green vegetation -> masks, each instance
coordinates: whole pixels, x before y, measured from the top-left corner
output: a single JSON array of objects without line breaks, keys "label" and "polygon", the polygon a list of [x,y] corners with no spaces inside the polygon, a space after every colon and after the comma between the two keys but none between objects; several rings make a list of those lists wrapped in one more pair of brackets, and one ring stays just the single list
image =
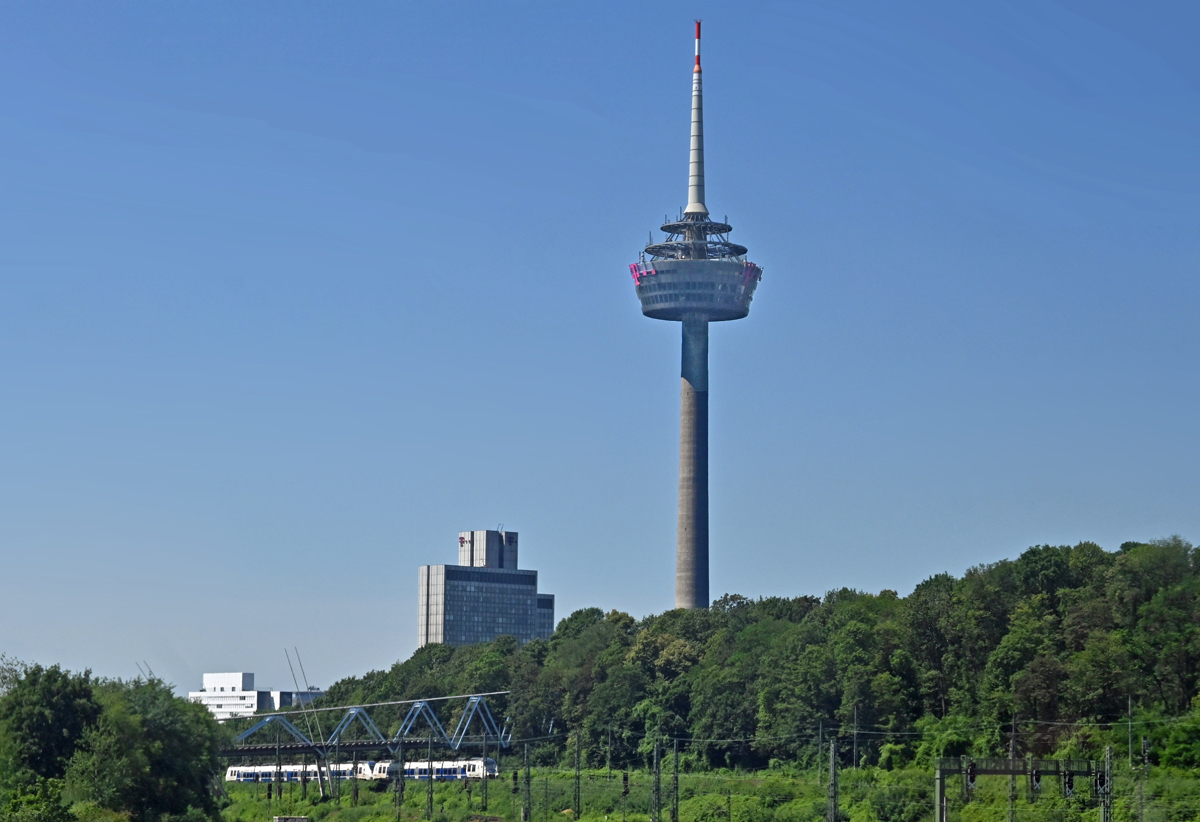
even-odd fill
[{"label": "green vegetation", "polygon": [[[732,806],[735,822],[793,822],[816,822],[812,807],[824,808],[824,794],[811,778],[787,777],[780,774],[748,775],[720,771],[680,776],[680,822],[725,821]],[[301,786],[290,782],[272,804],[268,803],[265,785],[241,784],[229,787],[230,803],[223,813],[227,822],[250,822],[278,814],[295,814],[329,822],[361,822],[397,819],[392,785],[361,783],[357,801],[352,798],[350,784],[342,783],[342,794],[336,802],[313,802],[315,787],[309,785],[309,801],[300,800]],[[450,782],[434,784],[434,820],[460,822],[476,815],[519,820],[524,794],[512,794],[511,773],[516,764],[515,758],[501,758],[502,778],[490,780],[488,808],[483,811],[479,783]],[[582,818],[621,820],[623,812],[627,822],[649,822],[652,808],[651,777],[647,772],[633,772],[628,798],[621,796],[621,773],[587,769],[581,773]],[[533,822],[571,819],[574,770],[534,768],[531,784]],[[404,820],[422,820],[427,812],[427,782],[407,781],[402,814]],[[669,773],[663,773],[664,819],[671,802]],[[774,811],[788,805],[781,815]],[[929,774],[921,774],[927,784]]]},{"label": "green vegetation", "polygon": [[[518,647],[510,637],[470,647],[427,646],[390,669],[340,681],[331,687],[323,704],[344,705],[509,689],[510,695],[489,700],[519,740],[531,740],[536,765],[568,764],[578,736],[586,766],[645,767],[655,739],[681,739],[687,772],[721,767],[752,770],[778,765],[811,768],[817,760],[818,738],[836,737],[843,766],[927,767],[936,756],[1006,755],[1014,724],[1019,756],[1094,758],[1110,743],[1125,753],[1130,704],[1137,734],[1152,737],[1156,762],[1182,766],[1200,765],[1200,720],[1190,713],[1200,678],[1200,553],[1178,537],[1107,551],[1094,544],[1032,547],[1016,559],[970,569],[961,579],[945,574],[929,578],[905,598],[889,590],[873,595],[845,589],[817,598],[751,600],[727,595],[707,611],[672,611],[638,621],[626,614],[586,608],[561,621],[552,639]],[[378,708],[371,713],[381,725],[397,726],[402,708]]]},{"label": "green vegetation", "polygon": [[[573,803],[575,746],[583,762],[582,813],[585,818],[647,822],[651,807],[649,764],[657,743],[663,753],[663,808],[670,809],[674,744],[680,752],[679,822],[815,822],[824,818],[826,797],[821,775],[832,742],[841,770],[841,811],[846,822],[918,822],[932,818],[932,763],[938,756],[1006,756],[1011,744],[1019,757],[1098,759],[1112,745],[1118,765],[1113,822],[1192,822],[1200,817],[1200,700],[1200,552],[1178,537],[1106,551],[1093,544],[1032,547],[1017,559],[929,578],[908,595],[837,590],[821,598],[759,599],[725,596],[708,612],[673,611],[639,620],[623,613],[584,608],[561,621],[552,639],[520,646],[510,637],[471,647],[428,646],[390,668],[337,682],[318,705],[336,706],[503,690],[488,702],[513,733],[515,745],[500,757],[501,779],[491,782],[488,813],[482,812],[478,784],[435,784],[434,819],[457,822],[481,815],[517,820],[521,801],[510,792],[512,771],[531,753],[534,822],[566,818]],[[342,785],[342,797],[318,803],[315,783],[304,801],[295,783],[267,802],[266,785],[229,785],[221,799],[219,749],[231,733],[157,680],[111,681],[0,658],[0,822],[260,822],[280,813],[343,822],[397,818],[386,784]],[[1022,780],[1015,805],[1020,819],[1100,818],[1088,786],[1068,799],[1052,781],[1033,799]],[[984,776],[968,804],[958,785],[948,792],[953,822],[996,822],[1006,814],[1008,779]],[[426,784],[408,782],[402,817],[414,821],[426,815]],[[381,705],[370,712],[385,733],[396,731],[406,707]],[[1128,767],[1129,744],[1139,754],[1143,735],[1151,742],[1150,772]],[[462,702],[439,703],[443,723],[455,723]],[[630,796],[621,798],[620,772],[631,772]],[[327,734],[332,714],[314,714],[296,722],[321,721]]]},{"label": "green vegetation", "polygon": [[[723,769],[680,775],[679,822],[775,822],[824,822],[827,790],[814,773],[777,768],[754,772],[736,772]],[[345,782],[338,801],[317,802],[315,785],[309,784],[309,800],[301,800],[301,786],[290,782],[272,802],[267,799],[266,785],[230,785],[229,802],[222,812],[226,822],[260,822],[276,815],[304,815],[316,822],[395,822],[397,816],[390,785],[361,783],[357,802]],[[841,818],[847,822],[921,822],[932,819],[932,781],[930,771],[921,767],[890,771],[874,767],[840,772]],[[1191,774],[1157,767],[1144,783],[1141,816],[1133,774],[1124,771],[1116,783],[1113,822],[1193,822],[1200,813],[1200,782]],[[600,822],[651,822],[651,775],[644,771],[633,771],[629,799],[621,799],[621,773],[592,768],[581,773],[581,820]],[[469,786],[461,782],[435,783],[433,822],[480,822],[482,817],[514,822],[520,819],[522,795],[510,793],[512,762],[502,761],[503,778],[490,782],[488,811],[482,811],[478,782]],[[1062,798],[1056,785],[1048,784],[1033,803],[1021,782],[1015,807],[1018,820],[1100,822],[1100,812],[1086,788],[1070,799]],[[531,785],[532,822],[571,822],[574,770],[545,767],[533,769]],[[959,789],[951,791],[949,811],[952,822],[1002,822],[1007,810],[1008,779],[983,776],[971,802],[965,805]],[[427,806],[426,782],[407,782],[401,822],[424,820]],[[670,820],[672,780],[668,765],[662,773],[662,819]]]},{"label": "green vegetation", "polygon": [[93,679],[89,672],[74,675],[57,667],[23,666],[5,659],[9,672],[0,702],[0,819],[29,822],[197,822],[218,816],[218,807],[212,791],[223,733],[206,709],[174,696],[169,686],[157,679],[125,681]]}]

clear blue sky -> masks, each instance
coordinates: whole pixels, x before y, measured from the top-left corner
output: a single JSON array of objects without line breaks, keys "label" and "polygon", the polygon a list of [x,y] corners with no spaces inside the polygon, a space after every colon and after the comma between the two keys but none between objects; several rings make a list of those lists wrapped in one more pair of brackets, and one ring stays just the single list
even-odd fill
[{"label": "clear blue sky", "polygon": [[455,561],[457,530],[505,525],[521,532],[522,560],[558,598],[558,616],[590,604],[645,615],[673,604],[680,327],[641,317],[627,270],[651,229],[685,202],[692,18],[704,17],[708,203],[766,270],[750,318],[712,329],[712,592],[815,596],[837,586],[908,591],[925,576],[1015,556],[1031,544],[1200,536],[1200,336],[1200,61],[1197,4],[1127,3],[314,3],[5,3],[0,16],[0,651],[126,677],[144,660],[185,691],[207,670],[256,670],[261,685],[290,685],[282,647],[298,645],[316,683],[386,665],[414,650],[417,565]]}]

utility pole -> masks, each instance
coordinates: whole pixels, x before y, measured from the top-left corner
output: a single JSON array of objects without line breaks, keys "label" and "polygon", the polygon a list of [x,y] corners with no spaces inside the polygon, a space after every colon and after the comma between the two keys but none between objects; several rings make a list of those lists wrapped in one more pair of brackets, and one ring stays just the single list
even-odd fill
[{"label": "utility pole", "polygon": [[1132,695],[1128,696],[1127,722],[1128,732],[1128,754],[1129,766],[1132,771],[1133,765],[1133,746],[1132,723]]},{"label": "utility pole", "polygon": [[608,784],[611,784],[612,776],[612,729],[610,725],[607,737],[607,752],[606,756],[607,774],[607,780]]},{"label": "utility pole", "polygon": [[358,760],[358,754],[354,751],[352,758],[352,768],[351,772],[352,778],[352,806],[357,806],[359,798]]},{"label": "utility pole", "polygon": [[578,820],[581,814],[581,729],[576,729],[575,762],[574,793],[573,800],[573,819]]},{"label": "utility pole", "polygon": [[487,761],[487,728],[485,722],[483,733],[482,749],[483,763],[483,780],[481,786],[481,809],[485,814],[488,810],[488,784]]},{"label": "utility pole", "polygon": [[816,760],[817,780],[817,786],[820,787],[822,783],[823,769],[822,755],[823,753],[823,720],[820,720],[818,727],[818,748]]},{"label": "utility pole", "polygon": [[674,746],[673,767],[672,805],[670,822],[678,822],[679,800],[679,747],[678,738],[672,741]]},{"label": "utility pole", "polygon": [[939,759],[935,761],[934,802],[934,822],[946,822],[946,788],[945,775],[941,766],[942,761]]},{"label": "utility pole", "polygon": [[531,775],[529,757],[529,745],[525,742],[524,747],[524,786],[522,808],[522,822],[532,822],[532,802]]},{"label": "utility pole", "polygon": [[661,782],[660,759],[660,751],[659,742],[656,737],[653,753],[653,772],[652,803],[651,822],[662,822],[661,817]]},{"label": "utility pole", "polygon": [[1015,808],[1016,792],[1016,777],[1015,773],[1016,757],[1016,716],[1014,712],[1012,719],[1012,729],[1010,734],[1009,755],[1010,780],[1008,804],[1008,822],[1016,822],[1016,812]]},{"label": "utility pole", "polygon": [[433,738],[432,729],[428,740],[427,782],[427,819],[432,819],[434,814],[434,770],[432,757],[433,751]]},{"label": "utility pole", "polygon": [[405,779],[405,754],[403,744],[403,737],[401,734],[397,752],[395,795],[396,817],[398,822],[402,819],[402,808],[404,799]]},{"label": "utility pole", "polygon": [[316,767],[318,786],[321,799],[325,799],[327,795],[327,781],[330,794],[332,793],[332,785],[329,781],[330,775],[328,769],[328,764],[323,753],[315,753],[314,758]]},{"label": "utility pole", "polygon": [[1027,802],[1031,804],[1035,803],[1037,798],[1037,792],[1040,788],[1040,770],[1035,769],[1032,755],[1027,752],[1025,756],[1025,772],[1027,779]]},{"label": "utility pole", "polygon": [[853,745],[853,759],[852,764],[854,769],[858,770],[858,707],[856,703],[854,707]]},{"label": "utility pole", "polygon": [[1106,746],[1104,769],[1105,777],[1102,796],[1102,822],[1112,822],[1112,797],[1113,793],[1112,780],[1112,746]]},{"label": "utility pole", "polygon": [[1148,737],[1142,736],[1142,765],[1139,770],[1138,781],[1138,800],[1139,806],[1138,815],[1138,822],[1143,822],[1144,816],[1144,804],[1143,783],[1149,772],[1149,741]]},{"label": "utility pole", "polygon": [[827,796],[826,822],[839,822],[838,795],[838,777],[836,756],[837,740],[836,736],[831,739],[830,746],[829,773],[829,780]]}]

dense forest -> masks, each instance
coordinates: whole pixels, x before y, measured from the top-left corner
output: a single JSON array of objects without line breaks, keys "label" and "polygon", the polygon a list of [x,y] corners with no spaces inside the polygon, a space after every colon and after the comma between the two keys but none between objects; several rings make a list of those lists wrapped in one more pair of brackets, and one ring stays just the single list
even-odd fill
[{"label": "dense forest", "polygon": [[[1175,765],[1200,765],[1200,724],[1189,719],[1200,676],[1200,553],[1178,536],[1108,551],[1093,543],[1032,547],[1015,559],[972,568],[959,579],[947,573],[928,578],[905,598],[888,589],[874,595],[844,588],[815,597],[750,599],[728,594],[706,611],[672,611],[638,620],[625,613],[588,608],[561,620],[552,638],[520,647],[509,637],[468,647],[426,646],[390,669],[338,681],[322,700],[330,706],[478,692],[511,691],[491,700],[517,739],[532,740],[537,763],[563,762],[578,735],[587,764],[643,765],[656,739],[682,741],[688,768],[760,768],[783,763],[806,766],[815,761],[818,739],[835,737],[843,764],[897,767],[939,756],[1006,754],[1013,738],[1019,756],[1096,755],[1105,740],[1125,743],[1132,730],[1152,738],[1155,759]],[[400,709],[378,709],[377,719],[396,726]]]},{"label": "dense forest", "polygon": [[[583,609],[562,620],[551,638],[520,646],[509,636],[471,647],[428,646],[388,669],[338,681],[315,707],[371,703],[469,693],[508,692],[488,699],[517,742],[500,761],[509,770],[521,764],[526,744],[537,769],[536,820],[558,818],[579,789],[584,817],[650,822],[650,781],[644,770],[656,744],[681,751],[677,822],[815,822],[827,816],[817,745],[832,743],[846,777],[840,802],[850,822],[921,822],[932,817],[930,767],[935,756],[1007,755],[1089,759],[1113,745],[1118,758],[1116,822],[1192,822],[1200,812],[1200,787],[1191,770],[1200,766],[1200,550],[1176,537],[1106,551],[1094,544],[1031,547],[1018,558],[927,579],[907,596],[842,589],[816,597],[750,599],[727,594],[706,611],[672,611],[639,620],[621,612]],[[330,803],[289,789],[272,797],[261,785],[223,787],[218,752],[249,719],[219,726],[203,708],[178,697],[160,679],[109,680],[0,657],[0,822],[252,822],[283,810],[333,822],[366,822],[398,818],[382,783]],[[477,821],[482,799],[465,785],[438,785],[434,822]],[[1089,793],[1022,798],[1020,814],[1044,814],[1051,808],[1097,813]],[[983,788],[971,802],[954,797],[952,820],[990,822]],[[427,794],[412,790],[401,803],[403,820],[429,816]],[[498,786],[491,819],[517,819],[519,801]],[[389,735],[398,727],[405,706],[372,707],[371,715]],[[632,793],[623,796],[609,768],[633,771]],[[1140,766],[1141,737],[1150,743],[1151,770],[1128,768],[1123,753]],[[581,789],[572,783],[576,745],[586,774]],[[443,722],[454,722],[455,700],[439,703]],[[325,724],[341,712],[305,717]]]}]

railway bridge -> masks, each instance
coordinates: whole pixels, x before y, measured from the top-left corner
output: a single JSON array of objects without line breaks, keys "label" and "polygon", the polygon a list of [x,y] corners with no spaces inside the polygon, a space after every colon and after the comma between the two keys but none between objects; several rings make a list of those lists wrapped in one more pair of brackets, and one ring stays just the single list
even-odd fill
[{"label": "railway bridge", "polygon": [[[486,698],[504,695],[509,691],[484,693],[323,708],[301,708],[291,711],[259,715],[259,721],[236,737],[234,746],[220,751],[222,758],[255,757],[311,754],[321,760],[355,754],[380,753],[396,758],[402,750],[421,748],[458,751],[465,746],[496,750],[509,748],[512,732],[494,718]],[[367,709],[407,705],[409,709],[394,734],[387,736],[371,717]],[[438,719],[433,703],[452,703],[456,701],[466,702],[452,732]],[[327,737],[322,734],[320,719],[323,714],[341,717]],[[275,740],[269,742],[262,738],[268,729],[275,731]],[[350,739],[352,729],[357,732]]]}]

